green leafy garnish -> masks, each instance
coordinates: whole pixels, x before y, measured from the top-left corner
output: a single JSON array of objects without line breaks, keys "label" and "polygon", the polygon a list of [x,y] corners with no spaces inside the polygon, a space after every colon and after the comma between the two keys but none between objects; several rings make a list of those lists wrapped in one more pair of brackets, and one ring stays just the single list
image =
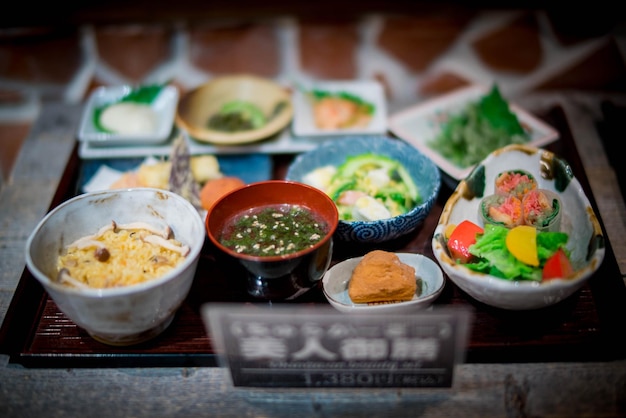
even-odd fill
[{"label": "green leafy garnish", "polygon": [[515,114],[510,111],[508,103],[505,101],[496,85],[494,85],[490,93],[482,98],[479,103],[480,114],[488,121],[494,129],[501,129],[510,136],[519,135],[525,135],[525,131],[519,122]]},{"label": "green leafy garnish", "polygon": [[309,93],[314,100],[319,100],[330,97],[334,97],[346,100],[353,102],[358,105],[361,111],[367,114],[371,115],[374,113],[375,107],[373,104],[364,100],[358,96],[344,91],[334,92],[326,91],[324,90],[312,89]]},{"label": "green leafy garnish", "polygon": [[530,141],[530,136],[524,129],[515,114],[510,110],[507,102],[502,96],[497,86],[495,84],[489,93],[475,102],[470,103],[459,113],[450,115],[448,120],[442,126],[442,130],[436,138],[427,144],[459,167],[464,168],[472,166],[480,162],[491,152],[506,145],[517,143],[521,144]]},{"label": "green leafy garnish", "polygon": [[149,85],[141,86],[132,90],[116,102],[133,102],[143,104],[151,104],[154,100],[160,93],[164,86],[160,84],[158,85]]},{"label": "green leafy garnish", "polygon": [[[362,192],[379,200],[390,212],[393,217],[407,212],[423,201],[418,188],[406,168],[397,159],[369,152],[362,154],[348,156],[342,164],[338,166],[325,191],[336,203],[340,214],[340,219],[350,221],[355,220],[353,209],[353,204],[341,203],[341,197],[344,192],[349,191]],[[369,176],[372,172],[383,170],[389,178],[386,184],[381,185],[371,181]]]}]

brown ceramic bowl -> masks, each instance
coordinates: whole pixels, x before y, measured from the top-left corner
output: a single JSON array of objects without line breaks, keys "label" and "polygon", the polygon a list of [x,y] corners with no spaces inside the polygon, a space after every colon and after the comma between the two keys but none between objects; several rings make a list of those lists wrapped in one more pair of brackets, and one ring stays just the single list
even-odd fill
[{"label": "brown ceramic bowl", "polygon": [[[286,300],[295,299],[317,285],[329,267],[333,251],[333,236],[338,224],[338,212],[335,204],[325,193],[313,187],[297,182],[281,180],[268,180],[247,185],[226,195],[216,202],[208,212],[205,223],[209,239],[224,255],[240,263],[247,272],[247,291],[252,297],[268,300]],[[324,227],[320,239],[309,246],[289,253],[279,253],[275,248],[264,253],[247,254],[245,250],[238,251],[222,243],[222,233],[240,214],[258,210],[268,206],[288,206],[299,206],[309,211]],[[248,248],[253,246],[253,242],[247,242]],[[279,239],[271,239],[272,243],[279,242]],[[286,236],[284,241],[290,241],[290,237]]]},{"label": "brown ceramic bowl", "polygon": [[[184,94],[179,100],[176,116],[176,123],[178,127],[184,130],[194,139],[199,141],[222,145],[234,145],[250,143],[262,140],[277,134],[288,125],[293,116],[293,106],[290,91],[286,88],[270,79],[248,75],[230,75],[217,77]],[[264,115],[267,121],[263,126],[253,129],[229,132],[209,128],[209,121],[211,117],[219,112],[223,105],[234,101],[239,101],[249,103],[257,107]]]}]

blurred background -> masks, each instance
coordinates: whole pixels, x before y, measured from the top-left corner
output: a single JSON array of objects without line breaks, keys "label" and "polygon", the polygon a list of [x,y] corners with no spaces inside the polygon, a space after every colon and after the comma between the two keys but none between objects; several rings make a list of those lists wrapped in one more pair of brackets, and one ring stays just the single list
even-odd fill
[{"label": "blurred background", "polygon": [[512,100],[539,92],[565,92],[598,95],[598,107],[589,111],[598,113],[600,120],[616,107],[606,107],[607,97],[626,95],[626,16],[618,11],[617,2],[598,1],[564,7],[561,2],[539,2],[333,1],[319,0],[311,2],[234,0],[204,1],[53,1],[35,5],[19,1],[0,15],[0,188],[11,179],[11,169],[43,103],[82,103],[92,90],[101,85],[136,84],[169,81],[184,92],[219,74],[248,73],[271,78],[289,85],[304,80],[377,79],[384,85],[390,114],[431,97],[471,83],[498,84],[505,97]]}]

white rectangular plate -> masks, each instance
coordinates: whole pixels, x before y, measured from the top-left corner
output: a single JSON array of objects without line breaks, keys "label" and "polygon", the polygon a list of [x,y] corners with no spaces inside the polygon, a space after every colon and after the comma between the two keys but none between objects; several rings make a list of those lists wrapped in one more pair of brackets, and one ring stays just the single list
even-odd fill
[{"label": "white rectangular plate", "polygon": [[117,101],[133,88],[129,86],[103,86],[94,90],[90,96],[84,108],[78,134],[79,141],[86,142],[92,147],[118,147],[144,145],[154,145],[163,143],[168,139],[172,131],[179,94],[177,88],[173,86],[165,86],[152,103],[151,106],[157,115],[158,126],[155,132],[144,134],[119,134],[99,131],[93,121],[94,110],[105,104]]},{"label": "white rectangular plate", "polygon": [[[295,89],[293,94],[294,106],[294,117],[292,129],[295,136],[311,136],[315,137],[360,134],[384,134],[387,130],[387,117],[386,102],[383,88],[381,84],[375,81],[320,81],[307,85],[303,85]],[[321,129],[316,126],[314,119],[313,106],[306,93],[312,90],[319,90],[333,93],[346,92],[374,105],[374,114],[369,124],[364,127],[333,129]]]}]

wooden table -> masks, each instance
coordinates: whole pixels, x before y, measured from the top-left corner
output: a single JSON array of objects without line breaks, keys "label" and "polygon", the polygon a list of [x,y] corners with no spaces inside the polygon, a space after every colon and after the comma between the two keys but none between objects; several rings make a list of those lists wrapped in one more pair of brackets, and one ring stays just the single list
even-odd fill
[{"label": "wooden table", "polygon": [[[528,350],[516,343],[516,334],[511,332],[496,346],[486,338],[478,342],[467,362],[456,367],[454,384],[451,389],[320,389],[248,389],[231,387],[227,369],[197,363],[193,353],[181,356],[178,345],[170,354],[178,359],[187,357],[190,362],[167,365],[167,354],[149,365],[141,356],[120,355],[127,364],[117,364],[109,353],[97,352],[91,364],[66,364],[46,347],[46,367],[29,368],[10,362],[8,356],[0,355],[4,365],[0,370],[0,417],[33,415],[66,416],[80,413],[98,416],[167,416],[171,415],[268,416],[364,416],[368,415],[413,416],[603,416],[624,416],[626,412],[626,352],[604,353],[586,339],[597,331],[592,327],[569,334],[566,340],[536,341]],[[11,330],[24,326],[26,335],[32,335],[28,318],[14,317],[14,307],[8,312],[11,300],[26,298],[33,288],[21,286],[24,271],[23,250],[26,237],[54,201],[65,198],[55,192],[63,189],[61,179],[66,179],[76,162],[73,158],[75,129],[80,115],[80,107],[59,104],[46,106],[27,140],[16,167],[12,182],[3,188],[0,203],[0,242],[3,248],[0,257],[0,304],[3,318],[10,318]],[[624,278],[626,255],[623,230],[626,213],[613,170],[609,166],[594,124],[600,117],[598,104],[606,98],[573,93],[526,97],[520,103],[539,114],[548,114],[555,106],[561,109],[581,159],[579,168],[584,170],[610,243],[608,273],[614,279]],[[577,299],[577,303],[596,303],[595,293],[590,291]],[[414,237],[413,250],[429,250],[423,238]],[[452,286],[445,302],[463,297]],[[487,312],[485,326],[498,325],[492,313]],[[503,336],[493,330],[483,329],[494,338]],[[607,97],[621,104],[626,103],[623,97]],[[612,318],[611,327],[619,327],[622,321]],[[418,234],[428,235],[428,224]],[[87,340],[76,338],[81,345]]]}]

